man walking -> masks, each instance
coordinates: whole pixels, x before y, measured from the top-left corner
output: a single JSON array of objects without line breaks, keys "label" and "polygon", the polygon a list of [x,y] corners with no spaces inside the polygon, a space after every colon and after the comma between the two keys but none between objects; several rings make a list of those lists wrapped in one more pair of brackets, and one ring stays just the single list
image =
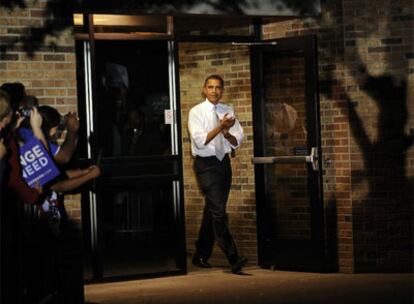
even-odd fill
[{"label": "man walking", "polygon": [[210,75],[205,81],[203,89],[205,100],[190,110],[188,126],[190,132],[192,153],[195,158],[194,165],[195,172],[201,189],[205,197],[205,204],[202,222],[196,244],[196,250],[192,262],[195,266],[206,268],[212,267],[208,262],[212,252],[214,241],[216,241],[227,257],[233,273],[239,273],[246,264],[248,259],[239,256],[233,239],[229,231],[226,211],[226,207],[232,180],[232,173],[229,155],[233,149],[237,149],[240,145],[243,138],[243,131],[239,122],[235,117],[232,108],[219,102],[223,94],[224,80],[219,75]]}]

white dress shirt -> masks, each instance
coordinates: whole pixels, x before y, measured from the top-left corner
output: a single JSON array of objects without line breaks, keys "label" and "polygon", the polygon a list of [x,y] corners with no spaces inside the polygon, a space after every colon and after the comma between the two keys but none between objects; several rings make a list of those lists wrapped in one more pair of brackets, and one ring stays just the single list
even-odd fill
[{"label": "white dress shirt", "polygon": [[[189,113],[188,126],[191,142],[191,150],[193,156],[203,156],[201,157],[215,156],[215,152],[214,139],[207,144],[205,144],[207,138],[207,134],[216,126],[216,112],[221,120],[227,112],[229,117],[234,117],[234,112],[231,107],[219,102],[216,106],[207,99],[205,101],[200,103],[192,108]],[[230,153],[232,148],[235,149],[239,147],[243,139],[243,130],[238,120],[236,119],[235,124],[230,129],[230,134],[236,138],[237,142],[237,146],[233,146],[227,139],[225,139],[222,133],[221,133],[216,136],[223,136],[224,152],[226,153]]]}]

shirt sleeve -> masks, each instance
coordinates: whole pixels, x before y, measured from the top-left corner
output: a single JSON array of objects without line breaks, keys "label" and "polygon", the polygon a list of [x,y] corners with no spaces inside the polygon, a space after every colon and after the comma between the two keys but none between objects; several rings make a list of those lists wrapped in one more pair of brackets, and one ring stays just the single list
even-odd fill
[{"label": "shirt sleeve", "polygon": [[190,135],[192,141],[198,149],[202,149],[206,148],[205,142],[206,142],[208,131],[203,128],[203,123],[202,116],[197,112],[193,109],[189,111],[188,128]]},{"label": "shirt sleeve", "polygon": [[229,132],[235,137],[237,141],[237,145],[235,146],[234,146],[229,142],[231,147],[234,149],[237,149],[241,144],[243,140],[244,134],[243,130],[238,120],[239,119],[236,119],[235,124],[230,128]]},{"label": "shirt sleeve", "polygon": [[52,142],[49,142],[49,146],[51,151],[50,151],[53,156],[56,156],[58,153],[60,149],[60,146]]}]

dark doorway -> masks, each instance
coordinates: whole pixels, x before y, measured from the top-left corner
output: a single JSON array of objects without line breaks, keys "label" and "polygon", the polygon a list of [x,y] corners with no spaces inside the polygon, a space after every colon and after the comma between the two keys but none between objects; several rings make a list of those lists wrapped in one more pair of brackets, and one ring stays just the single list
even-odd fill
[{"label": "dark doorway", "polygon": [[319,105],[317,87],[317,74],[316,41],[315,37],[299,37],[274,40],[264,45],[251,47],[252,81],[253,89],[254,141],[254,154],[258,225],[259,264],[264,267],[272,267],[289,269],[322,271],[324,266],[324,232],[321,166],[319,161],[320,155]]},{"label": "dark doorway", "polygon": [[178,134],[177,128],[179,116],[175,115],[175,90],[170,89],[174,72],[174,48],[172,43],[167,41],[87,41],[78,43],[78,57],[84,61],[77,64],[84,68],[78,73],[80,81],[84,83],[85,98],[79,105],[87,135],[84,139],[85,156],[98,162],[103,173],[96,183],[94,192],[84,197],[82,214],[85,243],[85,267],[84,276],[86,280],[119,279],[125,278],[185,272],[185,252],[184,231],[182,218],[181,185],[182,178],[180,154],[177,148]]}]

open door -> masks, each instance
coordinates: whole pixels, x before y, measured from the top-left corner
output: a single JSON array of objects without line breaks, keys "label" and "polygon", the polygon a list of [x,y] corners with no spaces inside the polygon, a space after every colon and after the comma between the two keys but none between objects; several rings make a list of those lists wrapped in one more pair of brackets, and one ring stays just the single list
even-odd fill
[{"label": "open door", "polygon": [[275,267],[279,269],[288,269],[322,271],[324,267],[324,225],[321,163],[319,110],[316,45],[316,38],[312,36],[273,40],[263,44],[251,47],[254,135],[254,154],[253,161],[255,167],[259,257],[259,265],[263,267]]},{"label": "open door", "polygon": [[102,173],[95,185],[95,191],[84,197],[82,214],[85,245],[84,250],[84,277],[86,281],[118,280],[169,274],[181,274],[186,272],[186,263],[182,195],[182,184],[181,161],[178,132],[179,118],[176,99],[175,80],[175,48],[173,41],[100,40],[79,42],[77,46],[79,62],[79,83],[84,83],[84,97],[80,101],[79,107],[87,138],[82,139],[87,157],[99,163]]}]

